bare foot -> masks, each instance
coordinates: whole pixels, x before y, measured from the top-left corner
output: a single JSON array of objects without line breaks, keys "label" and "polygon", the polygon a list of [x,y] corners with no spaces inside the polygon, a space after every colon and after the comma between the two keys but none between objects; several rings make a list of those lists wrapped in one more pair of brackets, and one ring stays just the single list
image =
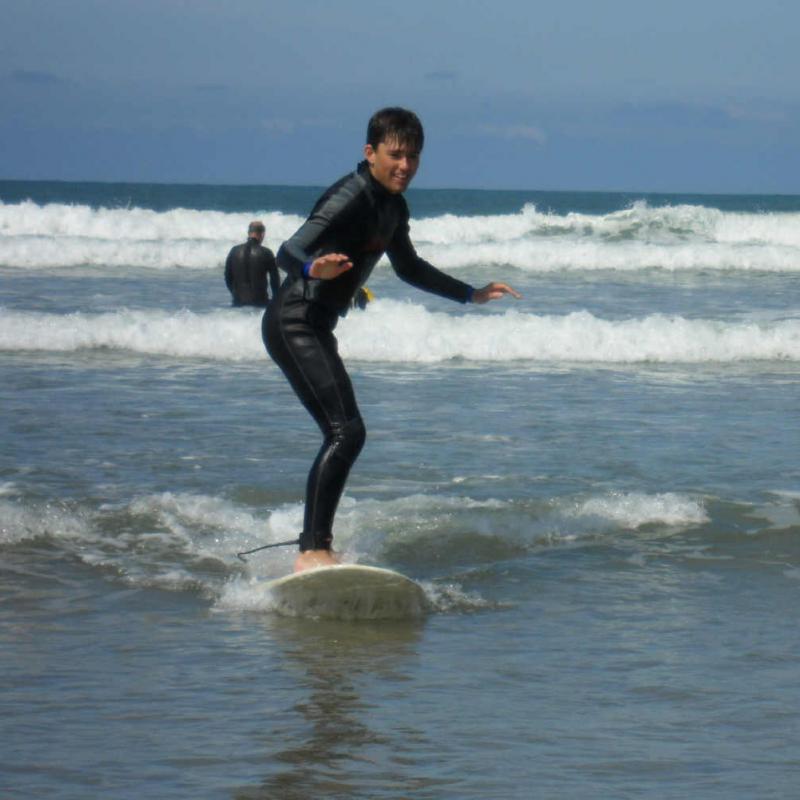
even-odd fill
[{"label": "bare foot", "polygon": [[336,565],[342,563],[339,554],[329,550],[308,550],[299,554],[296,559],[294,565],[294,572],[299,572],[320,567]]}]

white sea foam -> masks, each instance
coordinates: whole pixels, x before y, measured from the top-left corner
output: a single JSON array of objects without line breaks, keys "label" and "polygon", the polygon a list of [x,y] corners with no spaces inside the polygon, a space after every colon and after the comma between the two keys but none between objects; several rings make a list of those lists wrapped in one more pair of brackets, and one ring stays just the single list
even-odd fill
[{"label": "white sea foam", "polygon": [[264,359],[264,349],[261,340],[259,316],[226,309],[205,314],[199,314],[186,310],[174,312],[125,310],[98,314],[76,313],[66,315],[0,310],[0,350],[10,351],[17,350],[68,352],[87,350],[115,350],[157,355],[204,358],[234,361]]},{"label": "white sea foam", "polygon": [[639,241],[612,242],[589,238],[573,238],[566,240],[523,240],[474,244],[455,243],[444,246],[418,247],[420,253],[437,266],[450,271],[460,268],[473,268],[487,266],[509,266],[532,273],[611,270],[629,272],[651,269],[659,269],[673,272],[702,270],[760,272],[800,272],[800,248],[781,245],[757,245],[749,243],[738,245],[697,241],[665,244]]},{"label": "white sea foam", "polygon": [[500,241],[512,241],[528,237],[551,238],[568,236],[597,239],[603,241],[638,240],[645,242],[677,243],[689,240],[724,243],[766,244],[800,246],[800,212],[771,212],[757,213],[729,212],[697,205],[685,205],[650,207],[645,201],[638,201],[626,209],[601,215],[572,212],[562,215],[540,211],[533,205],[527,203],[518,214],[477,216],[461,216],[449,214],[415,221],[413,227],[415,240],[433,244],[449,244],[456,241],[472,244]]},{"label": "white sea foam", "polygon": [[14,204],[4,204],[0,200],[0,265],[24,268],[45,268],[81,266],[165,268],[180,267],[205,269],[221,267],[231,245],[244,239],[248,222],[257,215],[264,221],[268,232],[266,243],[276,247],[295,230],[302,221],[300,217],[277,212],[231,213],[206,210],[177,209],[161,212],[139,208],[93,208],[83,205],[49,204],[40,206],[30,201]]},{"label": "white sea foam", "polygon": [[709,518],[702,501],[684,495],[672,493],[663,493],[654,495],[635,492],[614,492],[590,498],[580,503],[569,513],[577,518],[597,518],[611,522],[622,528],[635,529],[648,524],[658,524],[672,527],[676,526],[697,525],[707,522]]},{"label": "white sea foam", "polygon": [[[252,555],[245,566],[236,557],[237,552],[295,538],[302,523],[302,502],[290,503],[274,508],[253,509],[222,497],[198,494],[162,492],[92,508],[18,498],[0,498],[0,543],[13,544],[28,540],[46,539],[88,565],[114,571],[116,579],[137,587],[147,586],[180,591],[201,591],[221,609],[268,610],[273,606],[262,582],[290,572],[295,553],[294,547],[283,547]],[[613,529],[624,531],[651,525],[672,529],[702,524],[709,518],[701,500],[681,494],[663,493],[611,492],[582,499],[555,498],[549,503],[527,503],[516,500],[478,500],[465,496],[415,494],[386,499],[344,497],[337,515],[336,541],[347,562],[374,563],[397,545],[463,538],[484,538],[494,548],[504,539],[517,553],[520,546],[571,541]],[[473,610],[489,605],[480,595],[465,590],[451,577],[444,581],[430,581],[423,584],[432,607],[439,612]]]},{"label": "white sea foam", "polygon": [[[168,541],[178,542],[190,554],[192,559],[209,558],[224,563],[240,563],[231,561],[236,553],[271,543],[294,539],[302,525],[302,505],[298,503],[260,513],[220,497],[182,493],[166,493],[146,495],[134,499],[126,508],[126,512],[134,517],[150,519]],[[291,568],[292,553],[283,549],[275,549],[270,558],[251,562],[250,574],[274,576],[285,573]],[[142,542],[142,535],[137,533],[138,540]]]},{"label": "white sea foam", "polygon": [[[444,215],[412,220],[412,236],[421,255],[447,270],[502,265],[536,273],[563,270],[728,270],[800,272],[800,213],[788,212],[752,213],[722,211],[692,204],[654,208],[640,201],[627,209],[603,215],[545,213],[528,204],[516,214],[477,216]],[[162,269],[176,268],[219,269],[231,245],[242,239],[247,222],[256,214],[265,220],[268,244],[275,249],[302,223],[302,217],[278,212],[234,213],[181,209],[159,212],[141,208],[94,208],[84,205],[52,204],[40,205],[27,201],[14,204],[0,203],[0,265],[26,269],[89,266],[118,270],[127,267]]]},{"label": "white sea foam", "polygon": [[[657,315],[621,320],[606,320],[583,311],[560,316],[530,314],[508,309],[503,313],[450,314],[430,311],[420,304],[377,299],[362,313],[352,314],[341,322],[337,330],[342,355],[350,361],[432,363],[450,360],[606,363],[722,363],[756,361],[800,361],[800,320],[725,321]],[[187,311],[123,310],[99,314],[77,313],[65,315],[0,309],[0,351],[72,351],[113,350],[182,358],[202,358],[224,361],[264,361],[266,357],[261,339],[259,315],[230,309],[201,313]]]},{"label": "white sea foam", "polygon": [[[2,499],[0,503],[0,543],[6,545],[39,538],[49,538],[65,540],[85,541],[92,533],[85,514],[78,510],[68,508],[62,505],[37,502],[32,505],[10,499]],[[13,497],[15,491],[9,490],[5,495]]]},{"label": "white sea foam", "polygon": [[[259,510],[243,506],[226,498],[183,492],[165,492],[137,496],[128,501],[91,509],[35,500],[0,498],[0,531],[5,544],[45,537],[63,543],[75,542],[92,561],[89,544],[104,550],[107,562],[125,556],[147,561],[179,558],[185,563],[209,558],[237,565],[236,552],[294,538],[302,525],[302,501]],[[647,524],[678,525],[701,524],[709,520],[702,501],[684,494],[668,493],[610,492],[582,499],[556,498],[544,513],[541,503],[526,511],[511,500],[481,499],[445,494],[412,494],[389,499],[364,498],[357,500],[345,494],[336,521],[336,540],[353,561],[400,541],[422,535],[427,539],[437,529],[463,535],[469,532],[500,536],[487,521],[499,515],[502,521],[501,530],[515,543],[529,537],[525,531],[508,531],[508,512],[516,514],[519,524],[529,526],[543,536],[556,520],[561,524],[580,519],[602,519],[626,530]],[[248,572],[259,575],[283,572],[288,563],[285,557],[277,568],[273,563],[284,551],[274,550],[270,559],[253,560]],[[273,565],[262,573],[263,564]]]}]

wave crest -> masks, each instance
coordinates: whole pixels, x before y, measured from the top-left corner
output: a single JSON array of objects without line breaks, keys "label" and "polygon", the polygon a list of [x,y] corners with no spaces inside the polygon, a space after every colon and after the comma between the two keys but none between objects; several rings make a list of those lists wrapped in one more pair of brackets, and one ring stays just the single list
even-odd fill
[{"label": "wave crest", "polygon": [[[336,330],[344,358],[368,362],[434,363],[457,359],[468,361],[625,364],[632,363],[723,363],[757,361],[800,361],[800,320],[744,321],[732,322],[656,314],[627,320],[607,320],[583,310],[562,316],[529,314],[510,310],[502,314],[480,313],[453,316],[407,302],[376,300],[362,313],[349,315]],[[4,310],[0,316],[0,350],[8,352],[37,351],[67,352],[106,349],[182,358],[204,358],[222,361],[262,361],[266,358],[260,334],[260,315],[232,308],[208,313],[130,310],[93,314],[88,313],[58,314]]]},{"label": "wave crest", "polygon": [[[542,211],[530,204],[513,214],[459,216],[452,214],[411,220],[412,236],[422,256],[449,270],[502,264],[531,272],[562,270],[697,270],[701,269],[800,272],[800,212],[729,212],[703,206],[685,205],[652,207],[641,201],[624,210],[595,215],[575,212],[564,214]],[[255,214],[179,208],[163,212],[140,208],[94,208],[85,205],[20,203],[0,205],[0,265],[26,269],[86,266],[112,267],[220,269],[231,246],[244,239],[247,223]],[[303,223],[300,216],[274,211],[254,212],[266,222],[268,245],[275,249]]]}]

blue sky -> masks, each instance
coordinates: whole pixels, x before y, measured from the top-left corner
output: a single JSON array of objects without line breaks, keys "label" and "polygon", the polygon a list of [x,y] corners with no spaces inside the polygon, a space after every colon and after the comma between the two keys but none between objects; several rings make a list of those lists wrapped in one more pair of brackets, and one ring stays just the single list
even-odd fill
[{"label": "blue sky", "polygon": [[528,0],[409,0],[401,2],[341,0],[0,0],[0,178],[324,185],[350,169],[360,157],[366,121],[373,110],[385,105],[404,105],[417,111],[425,123],[427,142],[416,187],[449,187],[707,192],[800,193],[800,47],[800,5],[794,0],[670,0],[565,0],[547,4]]}]

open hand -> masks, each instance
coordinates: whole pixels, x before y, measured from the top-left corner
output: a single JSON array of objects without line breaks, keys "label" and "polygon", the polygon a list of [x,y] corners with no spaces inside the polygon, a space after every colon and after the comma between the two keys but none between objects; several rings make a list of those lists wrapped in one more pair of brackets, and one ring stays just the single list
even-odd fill
[{"label": "open hand", "polygon": [[321,256],[314,260],[309,270],[309,276],[317,279],[328,280],[336,278],[344,272],[352,268],[353,265],[348,256],[343,254],[334,253]]},{"label": "open hand", "polygon": [[521,299],[521,294],[505,283],[497,282],[492,282],[473,292],[472,302],[478,304],[483,304],[491,300],[498,299],[505,295],[510,295],[517,299]]}]

